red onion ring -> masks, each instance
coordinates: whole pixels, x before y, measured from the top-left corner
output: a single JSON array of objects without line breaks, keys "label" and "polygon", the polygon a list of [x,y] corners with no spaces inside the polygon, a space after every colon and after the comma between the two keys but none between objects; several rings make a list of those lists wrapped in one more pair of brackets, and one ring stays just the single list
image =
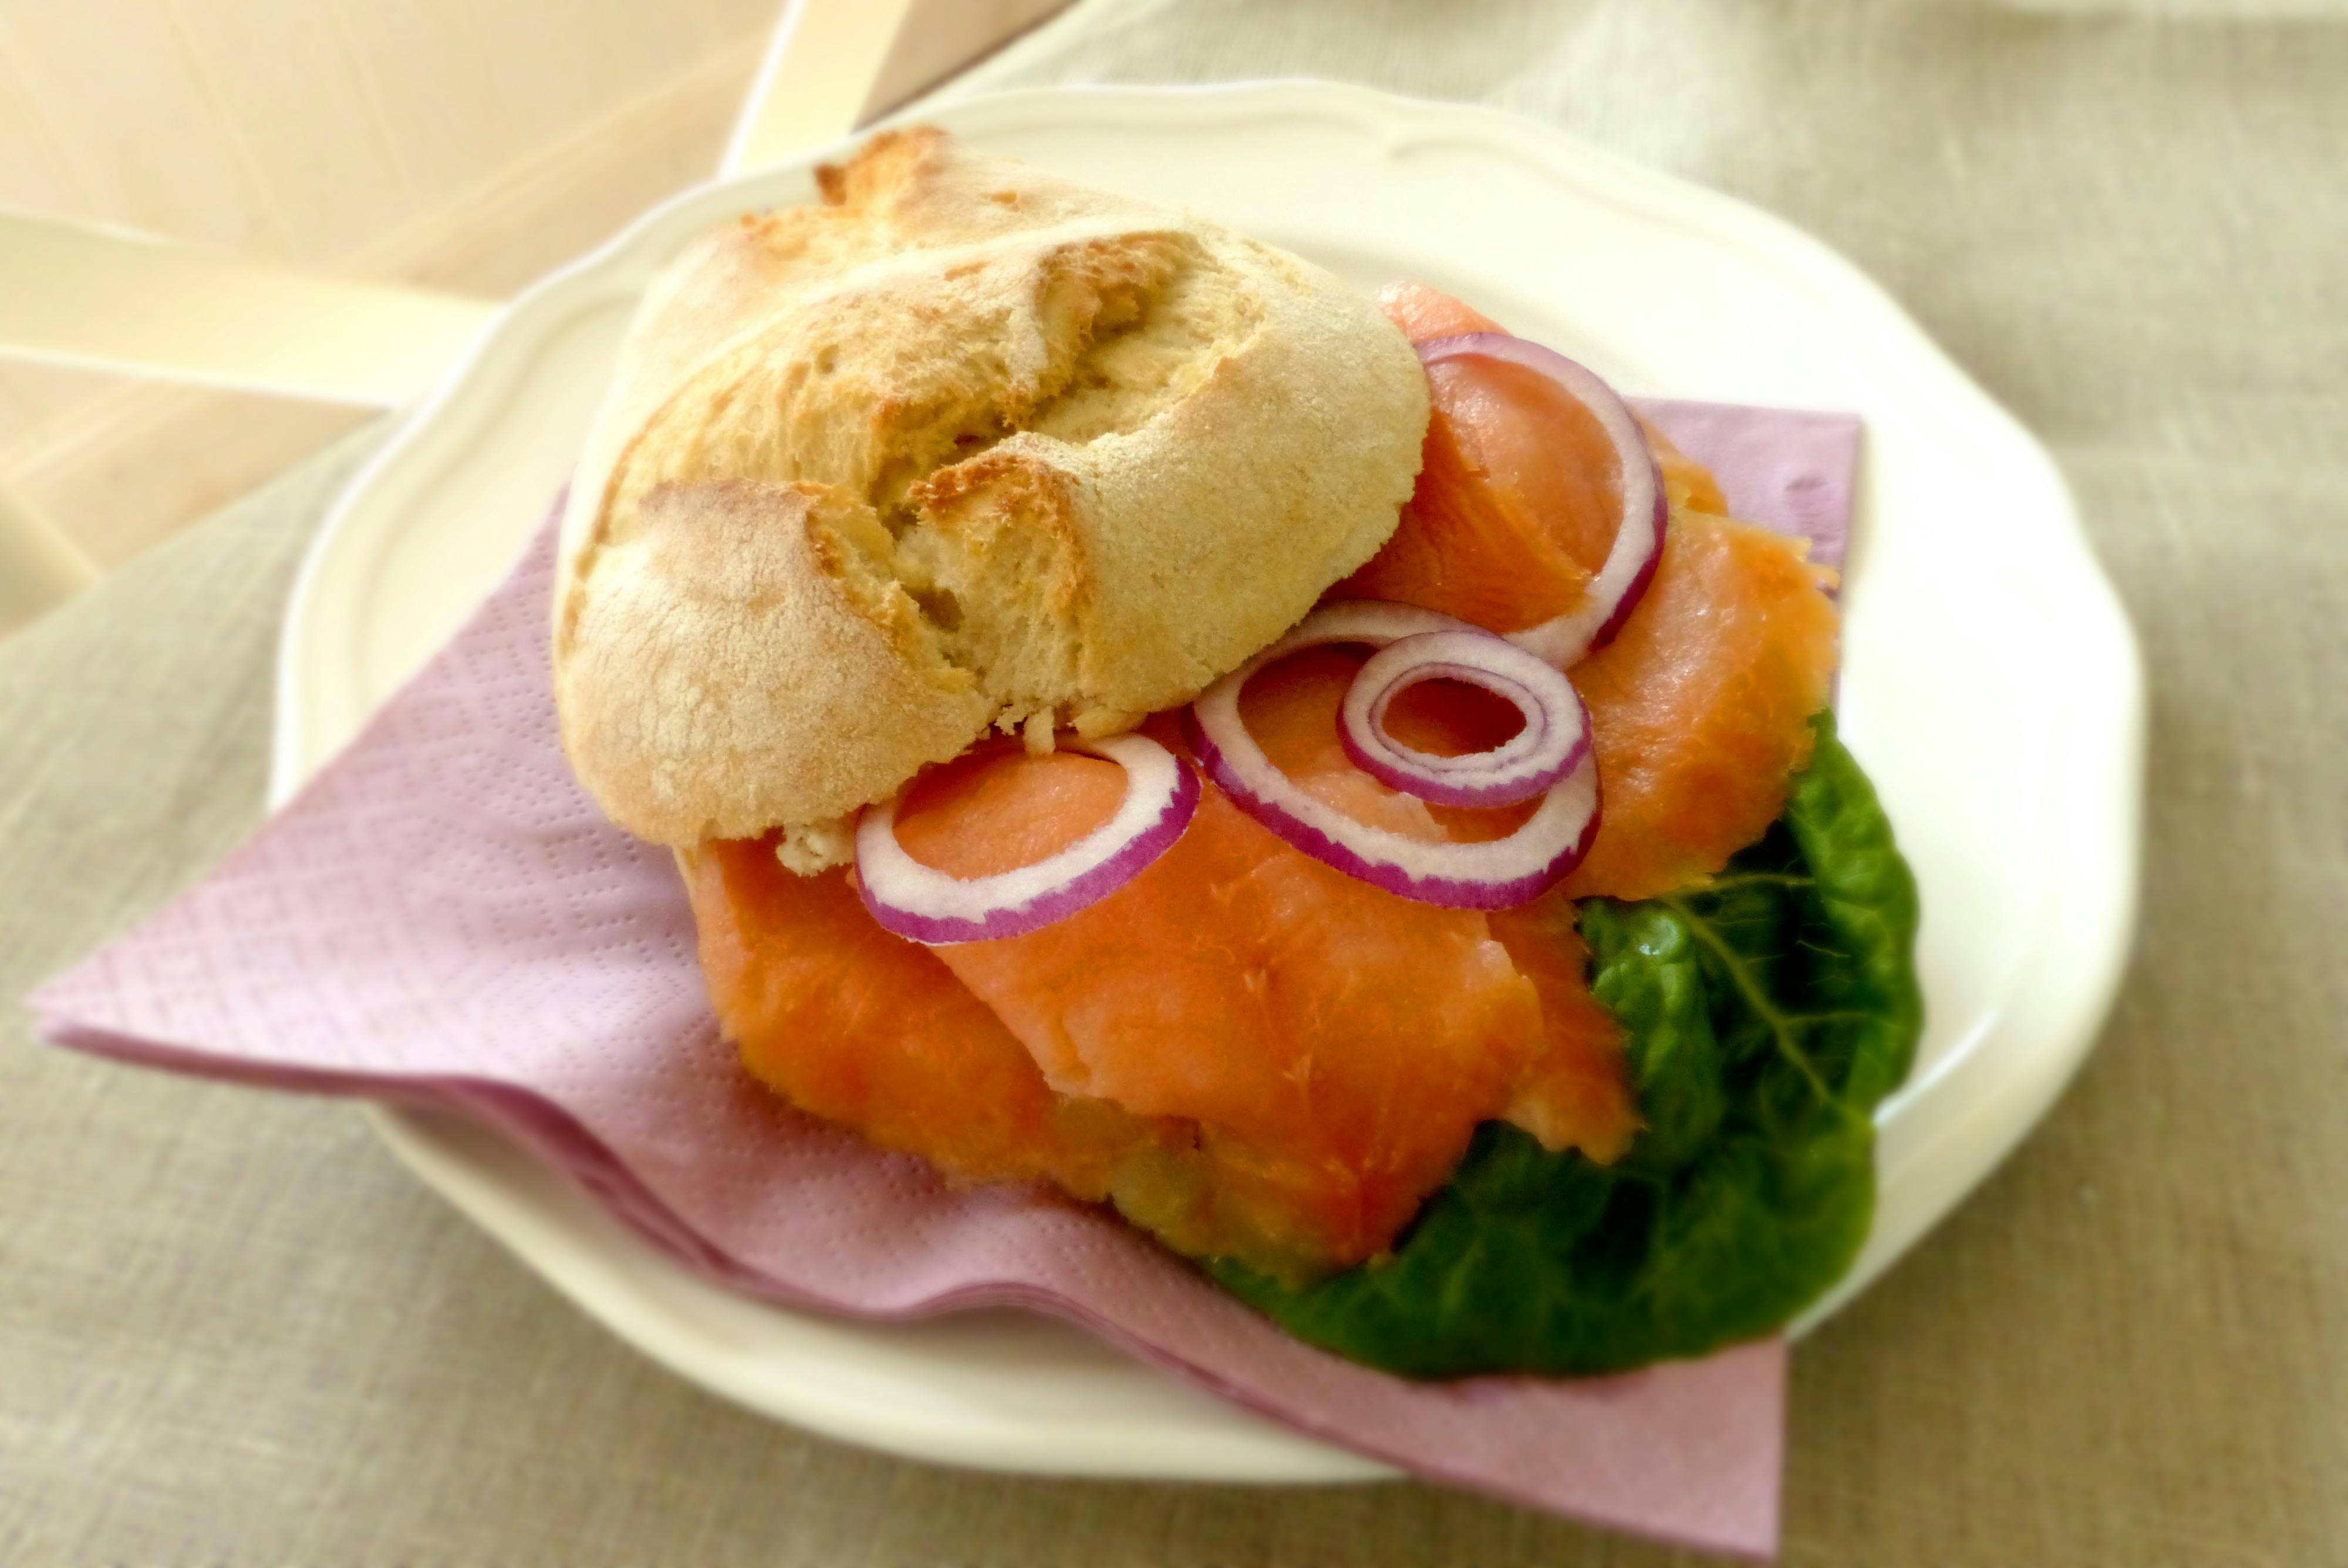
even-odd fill
[{"label": "red onion ring", "polygon": [[[1241,808],[1293,847],[1396,896],[1447,907],[1497,910],[1529,902],[1568,874],[1585,856],[1600,825],[1600,792],[1594,753],[1584,740],[1568,771],[1547,787],[1540,808],[1511,835],[1481,843],[1428,842],[1357,821],[1311,795],[1277,768],[1245,727],[1239,695],[1253,674],[1293,651],[1338,641],[1395,646],[1405,638],[1440,632],[1498,643],[1499,638],[1435,612],[1385,601],[1355,600],[1324,606],[1285,636],[1205,692],[1182,715],[1185,735],[1209,777]],[[1491,753],[1463,760],[1476,764],[1498,755],[1519,760],[1545,743],[1544,735],[1522,745],[1525,731]],[[1547,728],[1570,733],[1578,726],[1560,712]]]},{"label": "red onion ring", "polygon": [[1660,472],[1636,418],[1615,393],[1593,372],[1542,345],[1505,333],[1478,333],[1430,340],[1416,346],[1423,364],[1429,366],[1456,358],[1480,357],[1519,365],[1552,381],[1590,412],[1607,436],[1617,460],[1622,515],[1607,558],[1574,608],[1540,624],[1509,634],[1509,640],[1563,670],[1612,640],[1645,592],[1659,565],[1668,519],[1668,507]]},{"label": "red onion ring", "polygon": [[865,809],[855,831],[859,897],[878,923],[896,935],[931,946],[1007,938],[1039,929],[1076,913],[1119,889],[1171,847],[1189,825],[1202,793],[1195,772],[1163,745],[1141,734],[1128,734],[1071,746],[1117,764],[1127,773],[1128,791],[1109,821],[1050,857],[1007,872],[973,878],[960,878],[913,859],[895,835],[895,815],[903,794]]},{"label": "red onion ring", "polygon": [[[1364,664],[1347,692],[1339,713],[1340,738],[1354,764],[1390,787],[1436,804],[1474,808],[1507,805],[1544,794],[1577,767],[1592,744],[1588,710],[1564,674],[1526,649],[1483,630],[1446,630],[1416,634],[1390,643]],[[1441,678],[1477,686],[1513,704],[1523,719],[1523,727],[1501,745],[1483,752],[1452,755],[1426,753],[1395,741],[1385,724],[1393,700],[1410,687]]]}]

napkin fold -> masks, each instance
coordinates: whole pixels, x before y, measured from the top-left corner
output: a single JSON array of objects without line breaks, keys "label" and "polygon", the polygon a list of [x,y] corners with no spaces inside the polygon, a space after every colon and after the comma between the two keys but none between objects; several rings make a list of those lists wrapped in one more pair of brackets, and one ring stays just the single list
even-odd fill
[{"label": "napkin fold", "polygon": [[[694,1271],[789,1307],[885,1321],[982,1306],[1016,1305],[1070,1319],[1136,1356],[1252,1410],[1421,1475],[1602,1524],[1715,1551],[1767,1556],[1776,1542],[1787,1351],[1777,1339],[1601,1380],[1493,1378],[1414,1384],[1300,1345],[1114,1216],[1035,1187],[953,1190],[923,1165],[793,1111],[752,1081],[716,1030],[698,974],[693,923],[670,856],[613,829],[573,782],[560,746],[545,647],[555,545],[551,523],[456,637],[290,804],[201,884],[32,996],[44,1034],[58,1044],[126,1061],[273,1088],[375,1098],[458,1112],[499,1130],[563,1172],[651,1245]],[[1657,401],[1641,409],[1690,454],[1712,465],[1739,515],[1810,538],[1816,558],[1838,565],[1849,518],[1859,426],[1850,417]]]}]

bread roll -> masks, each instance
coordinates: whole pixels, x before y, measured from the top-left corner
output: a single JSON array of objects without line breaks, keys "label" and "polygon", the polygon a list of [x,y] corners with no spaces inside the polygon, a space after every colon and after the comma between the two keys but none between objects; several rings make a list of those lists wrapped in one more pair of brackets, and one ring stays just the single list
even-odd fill
[{"label": "bread roll", "polygon": [[1093,190],[917,129],[879,135],[844,166],[819,170],[822,203],[748,217],[689,246],[647,291],[579,476],[556,600],[555,672],[564,739],[578,774],[614,820],[643,837],[677,846],[785,828],[786,860],[806,870],[845,856],[845,817],[995,728],[1061,725],[1105,734],[1187,700],[1291,625],[1385,540],[1411,488],[1428,410],[1422,370],[1400,332],[1328,272],[1196,218]]}]

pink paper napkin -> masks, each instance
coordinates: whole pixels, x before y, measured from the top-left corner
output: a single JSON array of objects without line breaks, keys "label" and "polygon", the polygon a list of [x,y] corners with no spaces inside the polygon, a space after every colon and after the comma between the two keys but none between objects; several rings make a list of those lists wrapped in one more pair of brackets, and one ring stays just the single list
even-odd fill
[{"label": "pink paper napkin", "polygon": [[[499,1129],[566,1173],[654,1246],[696,1271],[791,1307],[884,1320],[1006,1303],[1069,1318],[1145,1360],[1292,1427],[1443,1481],[1702,1548],[1765,1556],[1776,1547],[1786,1350],[1776,1339],[1604,1380],[1498,1378],[1419,1385],[1365,1369],[1297,1344],[1117,1219],[1034,1188],[951,1191],[924,1167],[787,1108],[748,1079],[716,1031],[697,972],[692,921],[670,856],[611,827],[573,783],[559,746],[545,647],[553,544],[550,527],[454,640],[289,806],[202,883],[33,996],[51,1040],[119,1060],[275,1088],[376,1097],[458,1112]],[[1659,403],[1650,415],[1697,456],[1715,460],[1733,504],[1748,518],[1817,533],[1823,556],[1838,560],[1858,433],[1849,418]]]}]

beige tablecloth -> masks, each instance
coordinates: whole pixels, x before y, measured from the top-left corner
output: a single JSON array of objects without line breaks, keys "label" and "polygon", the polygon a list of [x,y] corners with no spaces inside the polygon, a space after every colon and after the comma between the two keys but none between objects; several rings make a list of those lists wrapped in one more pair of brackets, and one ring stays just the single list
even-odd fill
[{"label": "beige tablecloth", "polygon": [[[2137,966],[2095,1060],[2036,1138],[1913,1257],[1797,1354],[1786,1558],[1797,1563],[2318,1564],[2348,1554],[2348,19],[2339,6],[1788,0],[1089,2],[978,74],[977,85],[1316,74],[1509,107],[1768,206],[1851,253],[2056,450],[2142,632],[2155,690],[2146,918]],[[669,1378],[591,1326],[397,1169],[348,1109],[150,1077],[42,1051],[11,1009],[0,1041],[0,1563],[50,1563],[1091,1564],[1635,1563],[1664,1555],[1489,1503],[1408,1485],[1317,1491],[1066,1483],[949,1472],[838,1447],[747,1416]],[[188,879],[253,824],[260,807],[273,630],[294,559],[371,431],[149,558],[0,651],[0,992],[11,996]]]}]

